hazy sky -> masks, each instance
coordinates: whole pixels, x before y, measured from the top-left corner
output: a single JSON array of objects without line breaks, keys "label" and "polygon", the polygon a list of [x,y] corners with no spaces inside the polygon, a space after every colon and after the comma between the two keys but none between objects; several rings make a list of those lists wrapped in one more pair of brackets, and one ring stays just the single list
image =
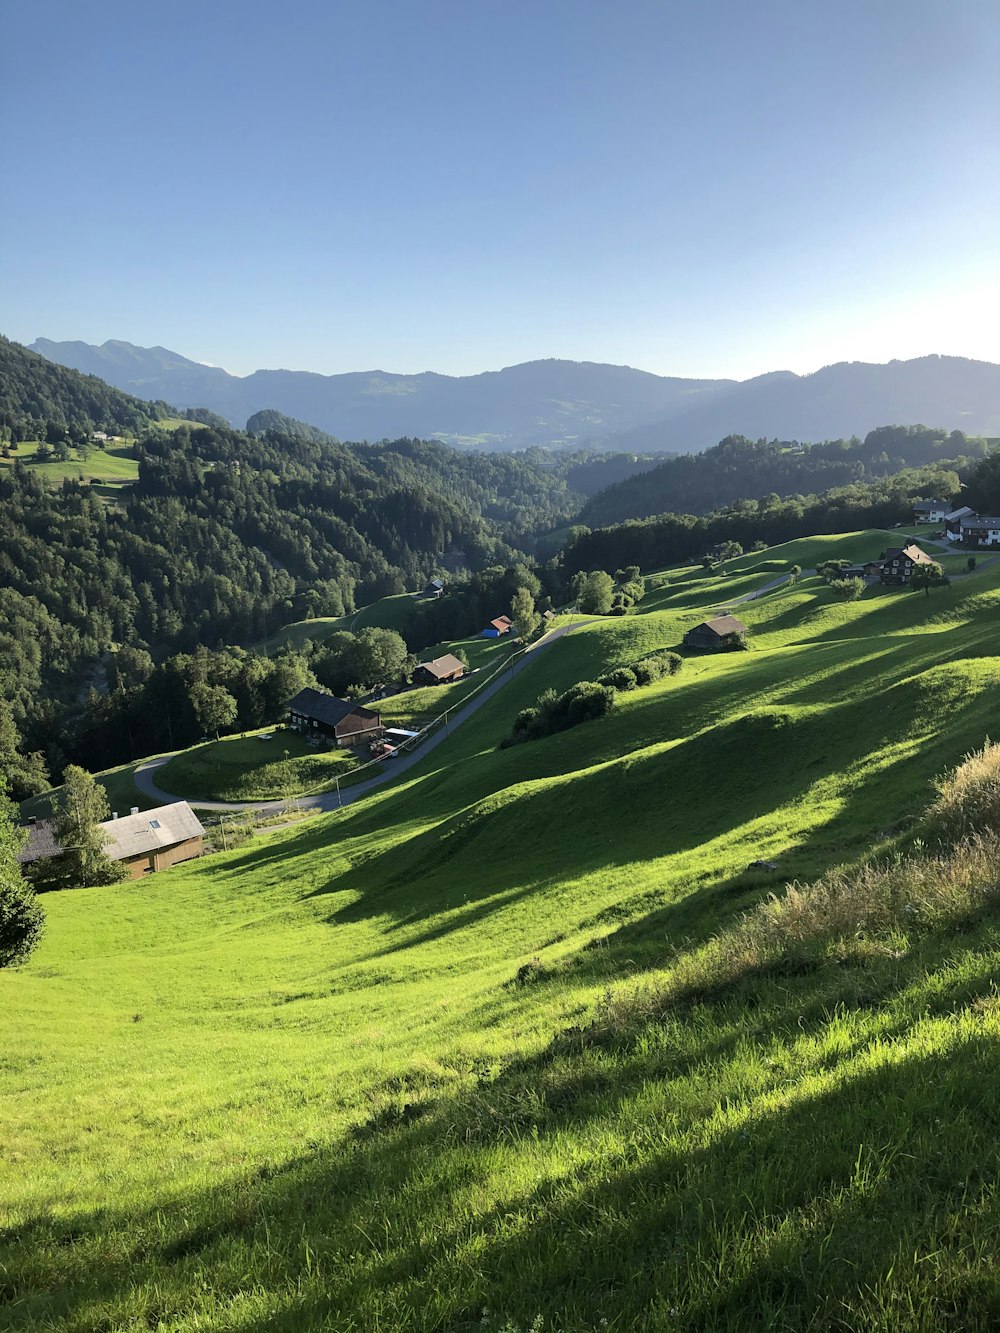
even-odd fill
[{"label": "hazy sky", "polygon": [[1000,4],[993,0],[259,0],[8,0],[0,5],[0,330],[13,337],[154,342],[243,374],[259,366],[465,373],[547,356],[626,363],[660,373],[745,376],[781,367],[805,372],[835,360],[884,360],[935,351],[1000,360]]}]

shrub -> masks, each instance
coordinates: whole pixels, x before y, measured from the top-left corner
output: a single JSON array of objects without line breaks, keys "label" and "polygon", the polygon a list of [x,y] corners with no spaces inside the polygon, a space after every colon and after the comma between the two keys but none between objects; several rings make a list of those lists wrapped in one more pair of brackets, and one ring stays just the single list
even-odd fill
[{"label": "shrub", "polygon": [[660,665],[649,660],[635,662],[631,668],[638,686],[645,686],[661,678],[664,673]]},{"label": "shrub", "polygon": [[637,686],[638,682],[635,671],[628,667],[620,667],[599,677],[597,684],[622,692],[634,690]]},{"label": "shrub", "polygon": [[539,696],[535,706],[521,711],[515,720],[511,735],[500,743],[500,749],[515,743],[539,738],[605,715],[614,704],[615,692],[611,687],[600,683],[583,681],[575,685],[559,696],[551,688]]},{"label": "shrub", "polygon": [[18,964],[27,958],[39,942],[44,928],[44,914],[33,889],[16,875],[11,873],[0,878],[0,968]]},{"label": "shrub", "polygon": [[571,726],[605,716],[613,707],[615,699],[615,691],[594,682],[581,682],[566,692],[560,699],[559,716],[565,717],[564,726]]},{"label": "shrub", "polygon": [[830,589],[838,600],[847,601],[856,600],[862,596],[866,586],[865,581],[859,577],[851,577],[849,578],[832,578],[828,580]]}]

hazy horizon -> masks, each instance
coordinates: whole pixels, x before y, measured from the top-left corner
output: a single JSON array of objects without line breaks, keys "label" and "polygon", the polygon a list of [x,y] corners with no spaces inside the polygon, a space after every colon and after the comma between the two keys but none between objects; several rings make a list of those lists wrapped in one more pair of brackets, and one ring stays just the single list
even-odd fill
[{"label": "hazy horizon", "polygon": [[845,357],[801,370],[786,366],[776,366],[745,376],[694,372],[688,373],[658,370],[620,360],[600,361],[592,356],[571,357],[541,356],[455,372],[441,370],[434,366],[406,367],[401,368],[386,364],[358,365],[335,369],[324,369],[320,366],[302,366],[275,362],[253,366],[246,370],[235,370],[218,362],[197,360],[181,347],[158,343],[143,345],[126,338],[110,337],[99,342],[84,338],[51,338],[47,333],[40,333],[25,342],[26,347],[43,340],[55,343],[79,342],[98,347],[111,343],[124,343],[147,351],[157,348],[177,354],[206,368],[222,370],[231,375],[244,378],[258,371],[302,371],[329,377],[344,374],[382,373],[410,377],[432,374],[448,378],[463,378],[484,374],[498,373],[522,365],[550,361],[568,361],[576,364],[609,366],[667,377],[742,382],[764,375],[790,373],[804,377],[838,364],[861,364],[882,365],[931,357],[942,358],[962,358],[1000,364],[1000,356],[995,360],[936,349],[906,357],[889,356],[881,360],[857,357]]}]

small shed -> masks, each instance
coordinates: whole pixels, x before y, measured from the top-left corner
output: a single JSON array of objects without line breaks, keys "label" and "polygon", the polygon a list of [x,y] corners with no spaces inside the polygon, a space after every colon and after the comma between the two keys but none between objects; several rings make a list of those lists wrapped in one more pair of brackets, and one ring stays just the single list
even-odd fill
[{"label": "small shed", "polygon": [[429,580],[424,590],[422,595],[426,598],[436,599],[443,595],[445,588],[444,581],[439,578],[434,578]]},{"label": "small shed", "polygon": [[741,635],[747,633],[747,626],[735,616],[725,615],[700,623],[685,633],[683,641],[685,646],[708,651],[719,651],[729,646],[734,635]]},{"label": "small shed", "polygon": [[504,614],[494,619],[485,627],[481,633],[481,637],[494,638],[510,633],[513,623],[511,619]]},{"label": "small shed", "polygon": [[414,683],[420,685],[436,685],[456,681],[462,677],[465,669],[464,665],[454,654],[445,654],[440,657],[418,665],[413,672]]},{"label": "small shed", "polygon": [[287,705],[291,728],[311,737],[322,737],[333,740],[338,747],[351,746],[380,738],[384,731],[380,712],[340,698],[326,692],[307,687],[299,692]]}]

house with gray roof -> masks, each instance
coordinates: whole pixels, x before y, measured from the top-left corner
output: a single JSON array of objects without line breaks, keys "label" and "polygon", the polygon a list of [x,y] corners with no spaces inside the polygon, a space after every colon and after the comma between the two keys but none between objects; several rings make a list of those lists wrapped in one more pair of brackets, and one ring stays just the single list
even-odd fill
[{"label": "house with gray roof", "polygon": [[747,626],[737,618],[731,615],[724,615],[700,623],[685,633],[683,641],[685,646],[701,650],[718,651],[730,648],[738,641],[738,637],[747,633]]},{"label": "house with gray roof", "polygon": [[[205,829],[187,802],[179,801],[145,811],[133,807],[128,816],[114,816],[98,825],[104,833],[107,855],[111,860],[125,864],[134,879],[204,854]],[[29,825],[27,841],[18,854],[18,860],[25,866],[62,857],[65,852],[55,833],[55,820],[42,820]]]}]

